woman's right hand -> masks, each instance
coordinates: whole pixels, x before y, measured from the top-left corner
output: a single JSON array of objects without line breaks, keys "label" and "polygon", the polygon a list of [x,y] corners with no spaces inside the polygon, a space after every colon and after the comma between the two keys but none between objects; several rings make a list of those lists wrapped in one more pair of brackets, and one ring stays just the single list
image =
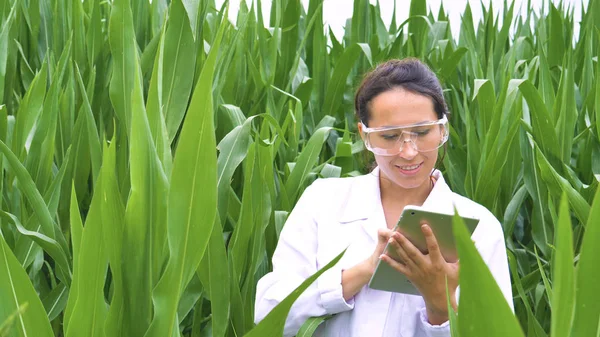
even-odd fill
[{"label": "woman's right hand", "polygon": [[378,229],[378,242],[374,251],[371,256],[362,262],[342,272],[342,282],[343,296],[346,301],[348,301],[362,289],[362,287],[368,283],[372,276],[380,259],[379,258],[384,251],[393,231],[386,229]]},{"label": "woman's right hand", "polygon": [[378,231],[378,242],[375,249],[373,253],[369,259],[369,265],[371,269],[371,274],[374,273],[376,267],[380,259],[380,257],[384,252],[386,246],[390,239],[393,232],[392,230],[385,228],[379,228]]}]

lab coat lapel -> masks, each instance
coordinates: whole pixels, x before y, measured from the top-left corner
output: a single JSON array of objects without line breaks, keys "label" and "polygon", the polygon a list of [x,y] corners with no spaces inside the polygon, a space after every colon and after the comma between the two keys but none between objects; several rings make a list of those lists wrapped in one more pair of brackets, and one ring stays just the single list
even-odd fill
[{"label": "lab coat lapel", "polygon": [[376,243],[377,241],[377,234],[378,228],[385,228],[385,220],[381,206],[379,184],[379,168],[377,167],[370,173],[357,178],[347,198],[346,204],[343,208],[339,217],[339,221],[342,225],[357,221],[361,221],[361,226],[371,240]]},{"label": "lab coat lapel", "polygon": [[453,195],[451,190],[445,181],[440,171],[434,170],[433,177],[437,180],[432,190],[422,206],[422,208],[430,211],[434,211],[439,213],[452,214],[454,213],[454,205],[452,195]]}]

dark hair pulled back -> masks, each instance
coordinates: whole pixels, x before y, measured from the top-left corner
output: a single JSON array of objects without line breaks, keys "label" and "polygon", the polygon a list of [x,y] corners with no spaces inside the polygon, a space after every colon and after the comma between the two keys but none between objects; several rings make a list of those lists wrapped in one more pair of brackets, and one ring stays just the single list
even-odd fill
[{"label": "dark hair pulled back", "polygon": [[378,65],[375,69],[366,74],[362,82],[355,95],[355,110],[357,119],[367,126],[370,118],[369,103],[378,95],[389,90],[397,88],[401,88],[415,94],[426,96],[431,98],[438,118],[442,118],[445,115],[449,114],[440,83],[437,77],[426,64],[415,58],[407,58],[400,60],[394,59]]}]

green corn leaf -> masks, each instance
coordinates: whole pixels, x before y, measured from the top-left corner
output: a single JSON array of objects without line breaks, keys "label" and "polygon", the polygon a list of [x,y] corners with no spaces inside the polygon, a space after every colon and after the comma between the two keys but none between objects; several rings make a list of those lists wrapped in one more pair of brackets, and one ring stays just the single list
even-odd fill
[{"label": "green corn leaf", "polygon": [[[194,22],[191,28],[182,0],[175,0],[171,2],[169,15],[168,26],[166,30],[164,52],[162,92],[163,113],[165,117],[169,141],[173,141],[181,125],[188,103],[194,79],[194,69],[196,52],[192,28],[196,27]],[[191,4],[191,1],[185,1],[186,3]]]},{"label": "green corn leaf", "polygon": [[64,236],[54,221],[45,202],[36,187],[31,177],[15,155],[9,149],[4,142],[0,141],[0,150],[4,155],[17,178],[20,184],[21,188],[31,205],[41,225],[42,233],[56,241],[59,246],[62,253],[54,257],[59,265],[62,269],[62,274],[65,278],[63,281],[70,285],[71,269],[68,262],[69,256],[67,255],[69,251]]},{"label": "green corn leaf", "polygon": [[227,219],[227,212],[229,193],[229,189],[232,177],[235,171],[247,155],[251,140],[250,135],[252,121],[256,116],[251,116],[241,125],[237,126],[223,138],[217,147],[220,153],[217,160],[218,178],[217,183],[218,195],[219,219]]},{"label": "green corn leaf", "polygon": [[41,299],[50,321],[54,321],[64,310],[67,304],[69,289],[63,284],[65,283],[61,283],[56,287],[45,297]]},{"label": "green corn leaf", "polygon": [[[427,31],[428,25],[420,20],[415,20],[410,23],[408,28],[408,32],[412,39],[416,52],[416,56],[420,56],[424,55],[425,51]],[[412,0],[410,4],[410,8],[409,17],[422,16],[427,16],[427,5],[425,1],[416,0]]]},{"label": "green corn leaf", "polygon": [[448,289],[447,278],[446,279],[446,298],[447,308],[449,315],[449,321],[450,327],[451,337],[459,337],[458,326],[458,318],[456,313],[451,303],[450,295],[451,297],[451,295]]},{"label": "green corn leaf", "polygon": [[100,2],[92,2],[91,11],[90,20],[86,35],[86,40],[88,43],[86,50],[87,54],[87,58],[89,67],[91,67],[95,64],[97,64],[98,59],[102,51],[104,41],[102,21],[103,17],[100,11]]},{"label": "green corn leaf", "polygon": [[555,130],[558,137],[560,148],[561,158],[563,162],[570,162],[573,148],[574,134],[576,121],[578,114],[575,98],[575,88],[574,75],[575,67],[573,64],[571,55],[568,55],[563,64],[562,76],[558,90],[559,95],[555,101],[554,111],[553,116],[558,119]]},{"label": "green corn leaf", "polygon": [[146,106],[146,111],[151,133],[154,139],[155,147],[162,164],[166,176],[170,178],[172,167],[172,155],[166,125],[162,100],[163,90],[163,73],[165,38],[166,34],[165,31],[166,27],[163,27],[157,53],[154,64],[150,86],[148,92],[148,98]]},{"label": "green corn leaf", "polygon": [[372,59],[370,47],[367,44],[359,43],[351,46],[345,49],[343,54],[337,62],[328,85],[324,103],[321,110],[323,114],[335,116],[338,109],[341,104],[346,83],[346,80],[350,72],[355,65],[360,55],[363,53],[372,66]]},{"label": "green corn leaf", "polygon": [[597,267],[599,262],[600,236],[600,189],[597,189],[585,230],[583,241],[580,252],[580,257],[576,272],[575,295],[575,313],[571,332],[571,336],[584,336],[588,335],[593,336],[599,330],[600,303],[594,300],[594,294],[598,293],[600,285],[598,281],[599,272]]},{"label": "green corn leaf", "polygon": [[46,94],[47,78],[47,63],[45,60],[42,67],[35,77],[20,105],[16,116],[15,129],[13,136],[12,148],[16,154],[20,155],[24,150],[25,147],[29,147],[27,141],[42,110],[44,99]]},{"label": "green corn leaf", "polygon": [[9,44],[9,36],[12,26],[15,15],[16,9],[20,1],[15,1],[12,6],[10,11],[7,16],[3,18],[3,22],[0,28],[0,104],[3,104],[5,100],[4,96],[7,65],[10,51]]},{"label": "green corn leaf", "polygon": [[218,337],[225,336],[227,328],[229,322],[231,294],[230,295],[231,279],[227,266],[228,262],[226,248],[220,219],[217,215],[206,252],[201,262],[197,272],[205,288],[208,289],[211,301],[212,325],[212,337]]},{"label": "green corn leaf", "polygon": [[444,59],[441,68],[439,72],[441,78],[445,79],[449,79],[456,70],[458,65],[468,51],[468,49],[463,47],[459,47],[450,55]]},{"label": "green corn leaf", "polygon": [[[69,295],[69,299],[66,310],[70,316],[68,322],[65,326],[65,337],[85,336],[96,337],[104,336],[106,330],[105,326],[108,310],[104,297],[104,289],[109,259],[109,254],[106,247],[111,243],[106,243],[104,232],[110,230],[102,227],[114,225],[110,223],[103,223],[109,214],[104,214],[104,204],[108,201],[104,198],[111,195],[110,186],[114,179],[114,173],[116,162],[116,146],[114,142],[103,154],[103,163],[97,184],[98,192],[94,194],[81,236],[79,246],[79,253],[76,259],[76,268],[74,269],[72,290]],[[76,214],[73,218],[78,221]],[[75,228],[80,227],[77,222]]]},{"label": "green corn leaf", "polygon": [[[524,336],[520,326],[494,278],[476,249],[460,217],[455,215],[453,221],[453,229],[460,259],[460,283],[461,287],[459,305],[458,330],[461,336],[516,336]],[[488,314],[494,311],[494,315]]]},{"label": "green corn leaf", "polygon": [[520,83],[518,87],[530,108],[531,120],[533,131],[533,136],[536,142],[541,148],[546,155],[552,155],[557,158],[560,158],[559,144],[553,126],[549,113],[540,95],[529,80],[525,80]]},{"label": "green corn leaf", "polygon": [[137,56],[135,41],[135,35],[133,23],[133,16],[129,0],[115,0],[112,5],[109,24],[109,33],[108,33],[113,62],[113,70],[109,89],[111,101],[118,119],[123,125],[129,134],[131,130],[131,107],[134,76],[131,70],[134,66],[134,60]]},{"label": "green corn leaf", "polygon": [[[2,304],[0,307],[0,322],[4,322],[10,318],[13,322],[13,328],[16,333],[10,335],[23,336],[32,336],[49,337],[54,336],[45,310],[26,272],[21,266],[7,245],[2,235],[0,235],[0,278],[0,298],[2,298]],[[23,313],[21,310],[23,305],[27,306]],[[11,315],[16,313],[16,317]]]},{"label": "green corn leaf", "polygon": [[152,322],[145,336],[150,337],[162,337],[172,335],[177,323],[176,315],[179,296],[195,272],[210,238],[202,233],[211,233],[216,214],[217,178],[216,142],[214,133],[212,91],[213,77],[221,40],[226,26],[225,20],[223,20],[199,78],[182,130],[175,157],[168,200],[167,222],[170,256],[166,269],[153,291],[154,314]]},{"label": "green corn leaf", "polygon": [[[78,203],[74,185],[71,185],[71,193],[69,214],[70,218],[71,232],[71,240],[73,252],[73,270],[79,270],[79,259],[83,229],[83,225],[78,205]],[[75,303],[76,297],[80,290],[79,282],[74,281],[71,285],[63,319],[64,331],[67,331],[70,320]]]},{"label": "green corn leaf", "polygon": [[257,326],[247,333],[244,337],[272,337],[281,336],[283,333],[285,320],[293,304],[308,287],[322,274],[334,266],[342,257],[346,251],[345,249],[329,263],[306,280],[300,285],[296,289],[274,308],[271,311]]},{"label": "green corn leaf", "polygon": [[553,311],[551,329],[551,336],[568,336],[571,329],[571,325],[573,321],[575,298],[575,286],[573,260],[573,239],[569,208],[566,194],[563,194],[561,201],[555,241],[556,250],[553,262],[553,286],[552,309]]},{"label": "green corn leaf", "polygon": [[535,148],[535,154],[537,163],[540,169],[542,179],[545,181],[551,193],[556,197],[558,197],[564,193],[566,193],[570,204],[579,220],[583,223],[587,221],[590,211],[590,206],[582,196],[570,184],[567,180],[558,174],[538,148]]},{"label": "green corn leaf", "polygon": [[57,261],[58,265],[59,263],[64,270],[68,270],[69,266],[66,254],[62,249],[62,247],[53,239],[45,235],[35,231],[31,231],[26,229],[15,215],[5,212],[0,210],[0,217],[7,221],[11,223],[15,226],[19,233],[31,239],[39,245],[45,251]]},{"label": "green corn leaf", "polygon": [[125,224],[111,231],[122,232],[122,246],[115,250],[114,263],[122,263],[128,267],[122,270],[123,292],[126,300],[123,305],[125,323],[123,335],[142,336],[149,327],[152,317],[152,290],[160,278],[160,272],[166,260],[167,250],[167,199],[169,187],[168,180],[163,171],[153,139],[143,102],[141,76],[138,62],[134,59],[134,89],[132,97],[132,123],[137,126],[131,130],[130,142],[130,177],[131,189],[125,215]]},{"label": "green corn leaf", "polygon": [[[113,290],[104,325],[105,335],[118,336],[132,335],[132,329],[128,329],[130,321],[126,315],[132,313],[125,305],[126,293],[128,289],[124,289],[124,270],[123,265],[127,266],[128,252],[122,247],[129,248],[123,244],[125,209],[120,195],[117,181],[114,171],[116,164],[115,141],[113,137],[111,148],[103,149],[107,155],[103,161],[102,172],[102,179],[97,185],[97,193],[102,193],[103,197],[99,203],[100,212],[99,212],[102,229],[103,252],[110,265]],[[137,305],[135,312],[142,307],[143,298],[138,297],[133,290],[130,296],[136,296]],[[143,322],[138,319],[134,327],[144,327]]]},{"label": "green corn leaf", "polygon": [[559,10],[551,3],[549,7],[550,11],[548,19],[550,28],[548,46],[548,61],[550,67],[555,66],[561,65],[563,63],[563,59],[565,55],[565,44],[564,27],[563,16]]},{"label": "green corn leaf", "polygon": [[100,140],[97,131],[97,127],[94,118],[91,105],[84,86],[81,74],[77,65],[75,65],[75,70],[77,81],[83,101],[82,109],[80,112],[80,116],[85,119],[83,120],[87,141],[88,149],[91,162],[92,173],[94,181],[96,181],[100,171],[101,161],[101,156],[102,158]]},{"label": "green corn leaf", "polygon": [[240,215],[230,241],[228,252],[232,267],[234,277],[232,278],[232,282],[242,285],[249,274],[248,257],[248,251],[252,234],[255,230],[257,214],[261,211],[258,208],[259,200],[255,200],[255,195],[253,189],[253,180],[260,174],[256,170],[258,158],[256,154],[258,144],[252,143],[249,147],[247,159],[244,164],[244,177],[242,203]]},{"label": "green corn leaf", "polygon": [[326,316],[313,317],[309,318],[300,328],[299,332],[297,333],[296,337],[312,337],[314,333],[319,326],[321,324],[328,319],[332,317],[332,315],[324,315]]},{"label": "green corn leaf", "polygon": [[[596,73],[596,82],[595,89],[596,87],[595,98],[595,104],[596,118],[595,116],[596,122],[596,129],[598,137],[598,140],[600,140],[600,74],[600,59],[597,58],[596,64],[597,62]],[[600,38],[600,27],[597,27],[596,31],[597,42]],[[598,53],[597,51],[598,58],[600,58],[600,42],[597,43],[598,47]],[[600,8],[599,4],[595,7]],[[599,3],[596,0],[596,4]],[[596,11],[600,11],[600,9],[596,9],[598,10]]]},{"label": "green corn leaf", "polygon": [[514,284],[516,287],[518,295],[522,300],[524,305],[527,312],[528,322],[529,326],[535,331],[535,335],[532,336],[541,337],[547,337],[538,321],[533,314],[533,311],[529,302],[529,299],[525,293],[522,281],[519,277],[517,270],[517,261],[514,254],[508,250],[507,255],[508,253],[509,266],[511,274],[514,280]]},{"label": "green corn leaf", "polygon": [[16,318],[24,313],[28,306],[27,302],[26,304],[21,305],[17,311],[8,317],[5,321],[0,324],[0,336],[4,337],[8,336],[10,331],[12,331],[12,327]]},{"label": "green corn leaf", "polygon": [[285,188],[287,192],[287,197],[291,200],[295,200],[296,197],[300,192],[302,185],[307,177],[309,172],[316,163],[323,144],[327,138],[331,129],[330,127],[324,127],[319,129],[312,135],[307,144],[297,159],[296,164],[285,184]]}]

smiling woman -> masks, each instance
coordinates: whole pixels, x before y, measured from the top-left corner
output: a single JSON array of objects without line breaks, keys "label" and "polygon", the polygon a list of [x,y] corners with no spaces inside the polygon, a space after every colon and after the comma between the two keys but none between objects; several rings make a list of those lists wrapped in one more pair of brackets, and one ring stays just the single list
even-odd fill
[{"label": "smiling woman", "polygon": [[[512,308],[512,297],[507,258],[502,229],[497,219],[484,207],[451,191],[440,172],[434,168],[438,158],[438,150],[448,140],[447,110],[439,81],[430,69],[417,59],[388,60],[366,75],[355,97],[358,128],[368,150],[374,153],[377,166],[370,174],[356,177],[317,180],[304,193],[285,224],[273,257],[273,271],[262,278],[257,285],[256,320],[260,321],[304,280],[321,268],[344,248],[349,247],[339,264],[326,272],[295,302],[286,321],[285,336],[294,336],[303,322],[311,316],[335,315],[318,328],[315,336],[387,336],[450,336],[449,315],[446,297],[446,282],[454,311],[457,305],[459,263],[445,262],[430,226],[423,224],[422,230],[427,242],[428,253],[423,254],[407,238],[392,230],[406,205],[416,205],[433,212],[452,213],[455,207],[459,214],[479,218],[480,222],[472,237],[507,301]],[[419,290],[420,296],[375,290],[367,286],[380,259],[402,274]],[[388,242],[402,262],[393,259],[383,252]]]}]

